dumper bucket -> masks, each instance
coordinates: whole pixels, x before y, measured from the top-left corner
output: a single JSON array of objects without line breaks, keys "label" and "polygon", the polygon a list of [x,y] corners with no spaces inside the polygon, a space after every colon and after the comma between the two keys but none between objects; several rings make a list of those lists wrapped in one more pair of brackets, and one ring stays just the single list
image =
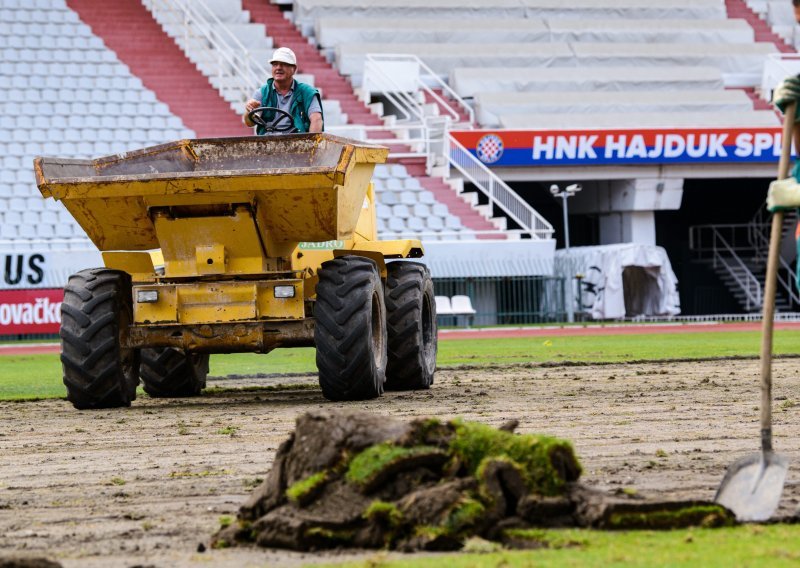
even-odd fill
[{"label": "dumper bucket", "polygon": [[279,136],[184,140],[91,160],[40,157],[35,159],[37,184],[43,196],[60,200],[100,250],[147,250],[160,248],[151,212],[155,208],[212,209],[216,207],[244,205],[251,208],[262,239],[277,242],[344,240],[351,238],[361,211],[375,164],[385,162],[389,149],[326,134],[300,134]]}]

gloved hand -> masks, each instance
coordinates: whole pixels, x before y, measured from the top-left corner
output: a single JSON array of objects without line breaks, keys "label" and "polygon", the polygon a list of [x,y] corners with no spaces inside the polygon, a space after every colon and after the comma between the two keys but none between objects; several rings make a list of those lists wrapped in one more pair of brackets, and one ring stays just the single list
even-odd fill
[{"label": "gloved hand", "polygon": [[[789,76],[782,81],[773,91],[772,101],[783,113],[791,102],[796,102],[800,103],[800,76]],[[797,112],[796,117],[800,116],[800,112]],[[798,111],[800,111],[800,104],[798,104]]]},{"label": "gloved hand", "polygon": [[770,212],[789,209],[800,208],[800,184],[795,177],[789,177],[782,180],[776,180],[772,182],[769,187],[767,199],[767,207]]}]

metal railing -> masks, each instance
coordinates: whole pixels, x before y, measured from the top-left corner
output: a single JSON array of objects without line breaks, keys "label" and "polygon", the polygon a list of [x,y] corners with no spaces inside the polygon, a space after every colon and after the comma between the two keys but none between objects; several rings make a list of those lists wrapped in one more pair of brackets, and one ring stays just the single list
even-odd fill
[{"label": "metal railing", "polygon": [[201,52],[192,55],[202,60],[205,51],[210,57],[209,61],[215,61],[215,77],[222,96],[239,111],[243,110],[243,104],[271,73],[252,55],[250,51],[202,0],[145,0],[145,6],[155,15],[157,20],[165,20],[162,24],[181,24],[183,33],[182,37],[183,49],[188,55],[198,43],[207,43],[207,48],[194,48]]},{"label": "metal railing", "polygon": [[448,155],[449,163],[454,167],[483,194],[488,198],[488,204],[492,208],[496,205],[534,239],[550,239],[554,231],[552,225],[484,164],[448,133],[449,150]]},{"label": "metal railing", "polygon": [[[766,264],[766,258],[769,247],[769,236],[771,232],[771,215],[765,207],[761,207],[748,225],[750,241],[759,258]],[[778,287],[783,290],[789,298],[793,306],[800,306],[800,294],[798,290],[794,271],[782,256],[778,255],[779,268],[777,278]],[[790,222],[796,218],[796,214],[789,216],[788,212],[784,219]],[[781,235],[785,232],[782,227]]]},{"label": "metal railing", "polygon": [[[763,292],[761,284],[746,264],[742,260],[737,251],[753,250],[747,238],[747,225],[706,225],[690,227],[690,249],[701,254],[710,253],[714,267],[721,267],[731,278],[744,295],[745,301],[745,309],[750,310],[761,307],[763,302]],[[722,234],[723,230],[727,231],[730,242]]]},{"label": "metal railing", "polygon": [[[366,54],[363,85],[375,85],[388,100],[398,108],[403,115],[403,120],[417,120],[424,121],[426,114],[424,107],[424,95],[426,95],[438,105],[440,110],[461,128],[472,129],[474,122],[474,111],[471,106],[418,57],[412,54]],[[412,68],[416,71],[405,78],[410,80],[410,84],[402,86],[384,69],[388,66],[400,64]],[[439,89],[457,104],[467,115],[466,124],[461,118],[460,114],[451,106],[450,102],[436,92],[435,88]],[[419,97],[419,93],[425,94]]]}]

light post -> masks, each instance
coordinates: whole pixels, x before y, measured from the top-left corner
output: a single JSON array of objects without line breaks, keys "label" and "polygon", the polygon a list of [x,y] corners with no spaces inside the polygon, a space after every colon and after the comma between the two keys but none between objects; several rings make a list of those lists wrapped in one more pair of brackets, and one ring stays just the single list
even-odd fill
[{"label": "light post", "polygon": [[[564,228],[565,250],[568,262],[569,262],[569,252],[570,246],[569,235],[568,212],[567,199],[583,189],[580,184],[572,184],[561,190],[557,184],[550,185],[550,191],[554,198],[561,198],[563,212]],[[569,323],[574,323],[574,311],[573,286],[572,277],[570,276],[567,282],[565,304],[566,302],[567,318]]]}]

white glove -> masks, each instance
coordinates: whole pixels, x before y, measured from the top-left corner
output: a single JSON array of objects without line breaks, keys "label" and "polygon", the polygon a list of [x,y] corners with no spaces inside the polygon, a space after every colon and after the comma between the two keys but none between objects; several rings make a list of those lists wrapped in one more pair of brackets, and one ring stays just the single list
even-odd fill
[{"label": "white glove", "polygon": [[772,102],[784,113],[787,107],[791,102],[800,102],[800,77],[796,76],[789,76],[782,81],[773,91]]},{"label": "white glove", "polygon": [[772,182],[769,187],[767,199],[767,208],[772,212],[785,209],[800,208],[800,183],[793,177],[789,177],[782,180],[776,180]]}]

